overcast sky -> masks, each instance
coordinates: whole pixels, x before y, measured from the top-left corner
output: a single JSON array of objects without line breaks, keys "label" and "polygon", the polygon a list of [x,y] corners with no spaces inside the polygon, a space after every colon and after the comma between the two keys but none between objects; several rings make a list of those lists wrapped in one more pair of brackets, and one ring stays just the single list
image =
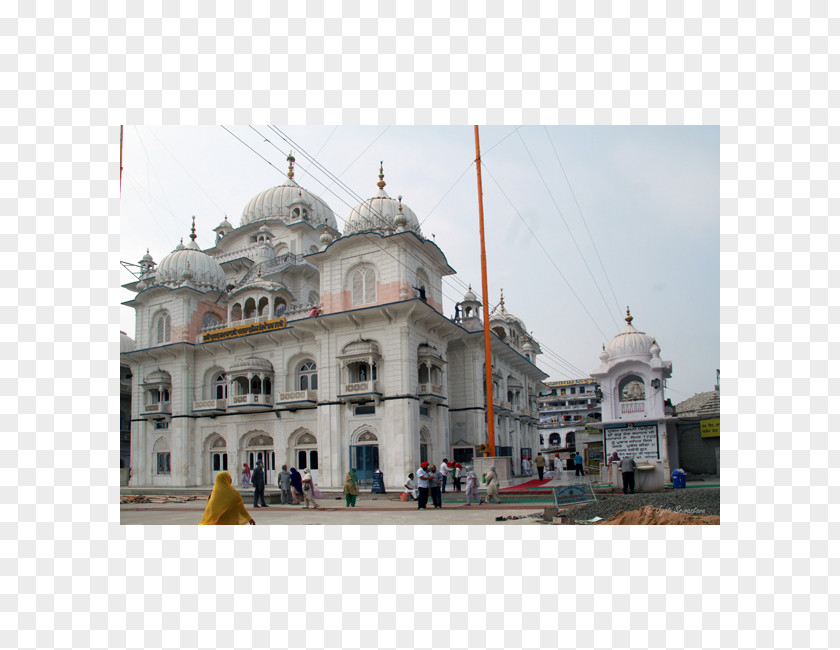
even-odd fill
[{"label": "overcast sky", "polygon": [[[719,127],[504,127],[480,127],[490,307],[496,306],[503,288],[506,310],[522,319],[543,348],[537,364],[554,380],[585,377],[599,365],[600,347],[623,329],[625,310],[629,304],[634,326],[657,339],[663,359],[674,362],[666,394],[675,404],[698,392],[712,390],[720,363]],[[481,298],[480,254],[474,132],[472,127],[276,127],[294,146],[268,127],[227,127],[255,152],[221,127],[125,127],[120,259],[136,263],[148,248],[158,264],[189,233],[192,214],[196,217],[198,243],[203,249],[214,245],[213,228],[226,216],[237,227],[244,207],[253,195],[284,182],[289,149],[295,149],[297,182],[326,201],[335,212],[340,231],[352,207],[377,193],[379,162],[384,161],[386,191],[415,210],[425,236],[434,239],[458,274],[443,281],[444,311],[450,317],[469,283]],[[134,338],[134,310],[121,306],[121,328]],[[311,157],[355,194],[351,196],[306,159]],[[123,284],[134,278],[122,271]],[[123,301],[134,295],[123,290]]]}]

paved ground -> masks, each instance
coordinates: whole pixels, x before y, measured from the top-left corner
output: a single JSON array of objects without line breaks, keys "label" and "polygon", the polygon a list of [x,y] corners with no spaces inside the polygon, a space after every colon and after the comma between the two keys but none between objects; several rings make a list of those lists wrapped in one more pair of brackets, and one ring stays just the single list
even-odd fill
[{"label": "paved ground", "polygon": [[[417,510],[416,502],[407,503],[386,499],[383,494],[376,497],[360,496],[355,508],[345,508],[344,500],[326,499],[318,502],[322,506],[316,510],[307,510],[300,506],[271,505],[267,508],[252,509],[246,506],[258,525],[283,524],[309,524],[364,525],[429,524],[448,525],[467,524],[490,525],[537,525],[538,521],[534,518],[496,522],[496,516],[523,516],[537,513],[541,515],[545,506],[551,504],[521,503],[464,506],[462,502],[444,502],[442,509]],[[199,522],[204,511],[205,500],[198,500],[180,504],[142,504],[121,506],[121,523],[126,525],[137,524],[160,524],[193,525]]]}]

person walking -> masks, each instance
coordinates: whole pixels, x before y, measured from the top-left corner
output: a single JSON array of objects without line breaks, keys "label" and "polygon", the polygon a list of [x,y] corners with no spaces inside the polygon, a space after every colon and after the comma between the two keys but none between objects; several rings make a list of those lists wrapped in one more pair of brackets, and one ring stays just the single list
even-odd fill
[{"label": "person walking", "polygon": [[293,505],[299,505],[303,495],[302,478],[300,474],[293,466],[290,470],[290,479],[293,503]]},{"label": "person walking", "polygon": [[522,476],[526,476],[528,473],[527,457],[524,454],[521,458],[521,462]]},{"label": "person walking", "polygon": [[436,509],[441,508],[442,504],[441,491],[441,486],[445,481],[443,474],[437,469],[435,465],[431,465],[429,469],[430,476],[429,480],[430,492],[435,510]]},{"label": "person walking", "polygon": [[626,496],[629,488],[631,494],[634,494],[635,482],[634,471],[636,467],[635,460],[630,456],[624,458],[620,461],[620,465],[623,481],[623,492]]},{"label": "person walking", "polygon": [[470,466],[466,478],[466,506],[471,506],[473,499],[479,500],[478,483],[477,475]]},{"label": "person walking", "polygon": [[291,490],[291,475],[288,470],[287,465],[282,465],[281,470],[278,474],[278,488],[280,489],[281,497],[281,504],[291,505],[292,501]]},{"label": "person walking", "polygon": [[426,509],[429,495],[429,481],[430,475],[428,470],[429,466],[429,463],[424,461],[417,471],[418,491],[419,495],[418,500],[418,509]]},{"label": "person walking", "polygon": [[243,468],[240,481],[241,485],[243,489],[251,489],[251,470],[247,463],[243,463]]},{"label": "person walking", "polygon": [[583,458],[581,454],[577,452],[574,458],[575,472],[575,476],[585,476],[583,464]]},{"label": "person walking", "polygon": [[198,525],[244,525],[248,524],[255,525],[255,521],[246,510],[241,494],[232,487],[232,480],[230,474],[226,471],[222,471],[217,474],[212,492],[207,502],[204,514]]},{"label": "person walking", "polygon": [[485,477],[487,489],[486,498],[481,501],[482,504],[486,500],[487,504],[491,502],[491,500],[496,499],[498,503],[502,503],[499,492],[499,482],[494,465],[487,473]]},{"label": "person walking", "polygon": [[[265,474],[262,465],[262,461],[258,461],[257,466],[252,474],[251,481],[255,489],[254,496],[254,502],[253,507],[256,508],[260,507],[267,508],[264,496],[265,488]],[[261,502],[261,506],[257,504]]]},{"label": "person walking", "polygon": [[316,509],[320,507],[314,499],[313,493],[314,489],[313,481],[309,469],[305,469],[302,478],[302,484],[304,500],[304,509],[309,509],[310,505]]},{"label": "person walking", "polygon": [[461,485],[462,479],[464,475],[464,471],[462,467],[459,463],[455,463],[455,467],[453,473],[454,478],[453,480],[456,491],[461,491]]},{"label": "person walking", "polygon": [[554,478],[559,478],[563,475],[561,474],[562,468],[562,461],[560,457],[559,453],[556,453],[554,459]]},{"label": "person walking", "polygon": [[537,456],[535,462],[537,469],[539,480],[543,480],[543,477],[545,465],[545,459],[541,452]]},{"label": "person walking", "polygon": [[534,468],[532,457],[528,455],[527,459],[528,463],[528,474],[529,476],[533,476],[533,466]]},{"label": "person walking", "polygon": [[355,470],[351,469],[346,475],[344,485],[344,492],[346,504],[346,507],[355,507],[356,498],[359,493],[357,478],[355,475]]},{"label": "person walking", "polygon": [[446,458],[444,458],[439,471],[441,472],[442,478],[441,492],[445,493],[446,489],[446,485],[449,474],[451,467]]}]

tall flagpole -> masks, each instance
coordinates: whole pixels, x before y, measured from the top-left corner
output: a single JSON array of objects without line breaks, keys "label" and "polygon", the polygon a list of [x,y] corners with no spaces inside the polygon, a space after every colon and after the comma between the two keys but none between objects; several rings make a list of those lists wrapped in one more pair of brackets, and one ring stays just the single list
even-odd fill
[{"label": "tall flagpole", "polygon": [[121,193],[121,184],[123,168],[123,125],[121,125],[120,134],[120,195]]},{"label": "tall flagpole", "polygon": [[488,289],[485,242],[484,229],[483,200],[479,138],[479,132],[477,124],[474,128],[475,134],[477,175],[481,255],[482,289],[483,298],[482,303],[483,309],[485,357],[485,375],[487,410],[488,436],[489,454],[493,458],[495,454],[494,416],[492,370],[491,343],[489,324]]}]

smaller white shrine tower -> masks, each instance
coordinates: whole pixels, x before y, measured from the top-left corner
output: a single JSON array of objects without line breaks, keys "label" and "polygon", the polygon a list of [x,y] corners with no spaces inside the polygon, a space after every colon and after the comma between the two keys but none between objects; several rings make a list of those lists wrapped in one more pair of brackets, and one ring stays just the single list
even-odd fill
[{"label": "smaller white shrine tower", "polygon": [[671,377],[673,362],[660,359],[660,348],[655,339],[634,327],[628,306],[625,319],[627,326],[604,347],[600,355],[601,366],[590,374],[599,382],[602,395],[602,421],[597,427],[604,430],[604,458],[609,459],[615,451],[621,459],[630,455],[642,469],[637,478],[637,487],[649,489],[662,486],[678,463],[678,451],[675,431],[669,432],[669,424],[665,415],[664,396],[665,380]]}]

